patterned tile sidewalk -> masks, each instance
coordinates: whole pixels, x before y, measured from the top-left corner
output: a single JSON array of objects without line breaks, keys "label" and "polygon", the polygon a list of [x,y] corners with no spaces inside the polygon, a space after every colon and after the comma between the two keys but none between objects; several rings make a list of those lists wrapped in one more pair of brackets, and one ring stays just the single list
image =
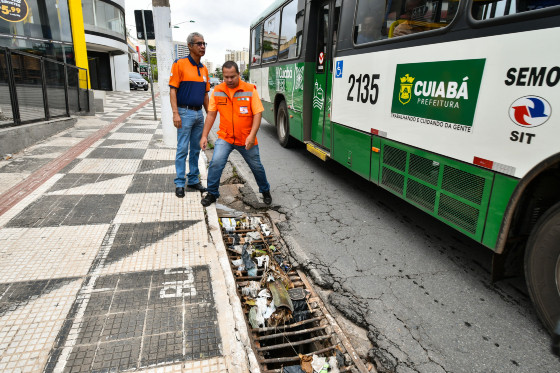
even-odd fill
[{"label": "patterned tile sidewalk", "polygon": [[0,372],[113,372],[124,371],[177,372],[222,372],[231,370],[231,325],[220,321],[228,318],[227,308],[216,307],[220,303],[228,303],[214,248],[211,244],[199,192],[188,191],[184,199],[175,198],[173,191],[175,149],[164,147],[160,122],[155,121],[149,92],[126,93],[109,93],[105,112],[93,117],[81,117],[74,127],[15,155],[13,159],[0,162]]}]

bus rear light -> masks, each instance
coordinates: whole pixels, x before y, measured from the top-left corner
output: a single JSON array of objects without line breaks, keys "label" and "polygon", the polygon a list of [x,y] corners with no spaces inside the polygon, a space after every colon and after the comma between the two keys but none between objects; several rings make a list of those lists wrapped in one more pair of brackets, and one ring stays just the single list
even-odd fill
[{"label": "bus rear light", "polygon": [[375,147],[373,147],[370,149],[374,152],[379,153],[380,151],[380,149]]},{"label": "bus rear light", "polygon": [[473,162],[476,165],[490,169],[492,169],[493,165],[493,161],[488,160],[481,158],[475,156]]},{"label": "bus rear light", "polygon": [[370,132],[374,135],[376,135],[382,137],[387,137],[387,132],[378,130],[376,129],[371,128]]},{"label": "bus rear light", "polygon": [[488,160],[482,158],[476,157],[474,157],[473,164],[486,168],[490,169],[494,171],[509,175],[515,175],[515,167]]}]

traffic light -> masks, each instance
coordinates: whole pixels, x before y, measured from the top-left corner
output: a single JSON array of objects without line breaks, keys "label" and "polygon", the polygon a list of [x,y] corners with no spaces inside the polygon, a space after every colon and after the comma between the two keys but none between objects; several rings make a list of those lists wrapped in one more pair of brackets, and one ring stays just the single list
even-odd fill
[{"label": "traffic light", "polygon": [[147,38],[149,40],[154,40],[155,38],[153,15],[151,10],[135,10],[134,12],[135,16],[135,20],[137,33],[137,38],[143,40],[145,39],[144,32],[144,27],[142,16],[142,12],[144,12],[144,16],[146,28]]}]

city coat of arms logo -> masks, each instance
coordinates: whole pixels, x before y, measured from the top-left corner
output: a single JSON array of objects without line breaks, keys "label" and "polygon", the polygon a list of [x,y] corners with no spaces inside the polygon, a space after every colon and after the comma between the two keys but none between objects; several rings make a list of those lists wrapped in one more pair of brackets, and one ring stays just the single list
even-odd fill
[{"label": "city coat of arms logo", "polygon": [[401,84],[400,83],[399,97],[399,101],[404,105],[405,105],[410,102],[412,95],[412,84],[415,79],[414,77],[410,77],[408,73],[406,75],[400,78]]}]

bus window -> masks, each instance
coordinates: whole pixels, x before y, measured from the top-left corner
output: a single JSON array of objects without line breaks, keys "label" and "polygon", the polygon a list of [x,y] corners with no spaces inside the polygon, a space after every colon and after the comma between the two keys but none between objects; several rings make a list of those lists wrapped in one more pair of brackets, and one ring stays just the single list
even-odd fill
[{"label": "bus window", "polygon": [[279,12],[277,12],[264,21],[263,47],[262,60],[263,63],[272,62],[276,61],[277,57],[278,50],[279,34],[280,20],[280,16]]},{"label": "bus window", "polygon": [[472,17],[478,20],[483,20],[495,18],[523,12],[541,9],[554,6],[560,5],[560,0],[527,0],[523,1],[507,0],[481,1],[474,0],[472,7]]},{"label": "bus window", "polygon": [[303,26],[303,11],[298,13],[298,1],[293,0],[282,9],[282,17],[279,54],[279,60],[298,57],[301,49],[301,41]]},{"label": "bus window", "polygon": [[262,37],[262,24],[260,24],[252,30],[251,39],[252,46],[251,51],[251,66],[258,65],[261,63],[261,58],[262,40],[261,35]]},{"label": "bus window", "polygon": [[390,0],[385,8],[385,1],[379,0],[360,0],[358,4],[354,37],[355,44],[361,44],[383,39],[407,35],[436,29],[447,26],[454,18],[460,1],[454,0]]}]

